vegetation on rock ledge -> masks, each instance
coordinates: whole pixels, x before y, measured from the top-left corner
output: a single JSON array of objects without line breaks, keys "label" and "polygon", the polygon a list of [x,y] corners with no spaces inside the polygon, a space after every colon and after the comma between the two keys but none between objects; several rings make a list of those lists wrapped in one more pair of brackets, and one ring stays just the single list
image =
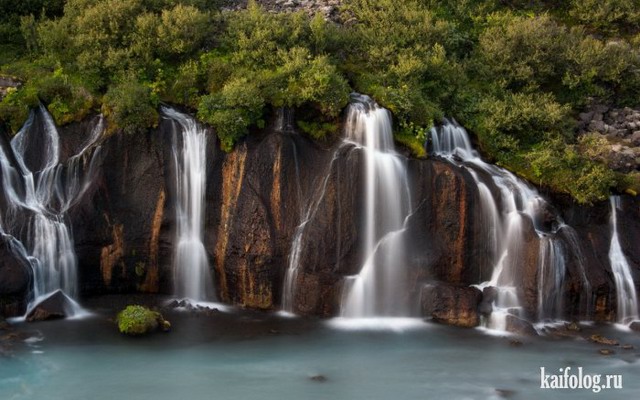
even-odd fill
[{"label": "vegetation on rock ledge", "polygon": [[636,184],[636,176],[614,174],[604,163],[588,155],[592,151],[576,134],[576,115],[591,105],[637,106],[640,95],[640,19],[635,0],[575,1],[570,2],[473,0],[462,2],[439,1],[343,0],[338,24],[301,13],[268,13],[250,0],[247,10],[221,11],[217,1],[185,0],[34,0],[27,2],[9,1],[0,6],[0,30],[4,39],[0,46],[0,73],[17,76],[26,84],[8,94],[0,104],[0,118],[14,133],[26,118],[29,108],[42,101],[60,125],[83,117],[92,110],[103,109],[112,129],[136,133],[158,124],[157,105],[162,101],[182,105],[197,112],[199,118],[215,127],[223,148],[228,151],[254,127],[263,127],[265,117],[273,107],[298,107],[305,119],[295,122],[302,131],[318,139],[331,134],[352,90],[367,94],[394,113],[398,141],[418,156],[424,156],[421,144],[429,127],[446,115],[454,117],[475,135],[484,156],[536,183],[573,195],[580,202],[589,203],[607,198],[612,187],[625,190]]}]

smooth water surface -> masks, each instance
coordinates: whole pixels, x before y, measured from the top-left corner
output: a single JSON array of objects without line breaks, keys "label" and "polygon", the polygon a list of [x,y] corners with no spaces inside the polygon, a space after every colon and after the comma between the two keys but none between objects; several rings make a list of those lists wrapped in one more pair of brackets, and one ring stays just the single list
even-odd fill
[{"label": "smooth water surface", "polygon": [[[175,312],[167,314],[175,326],[172,332],[144,338],[121,337],[105,315],[74,321],[57,321],[21,326],[41,331],[43,339],[26,345],[11,358],[0,359],[0,399],[106,399],[240,399],[244,400],[289,399],[498,399],[505,394],[514,399],[569,398],[631,399],[640,396],[640,359],[638,350],[615,349],[616,355],[604,357],[597,353],[602,346],[576,339],[524,339],[521,346],[514,346],[509,338],[488,336],[477,330],[456,329],[425,323],[407,323],[406,319],[399,320],[401,329],[392,329],[392,323],[349,325],[328,321],[282,318],[272,315],[245,313],[238,314],[222,313],[207,317]],[[584,390],[540,390],[540,366],[554,372],[561,367],[583,367],[586,373],[623,374],[623,390],[604,390],[597,394]],[[640,348],[640,336],[629,332],[609,331],[607,335]],[[327,381],[310,379],[321,374]]]}]

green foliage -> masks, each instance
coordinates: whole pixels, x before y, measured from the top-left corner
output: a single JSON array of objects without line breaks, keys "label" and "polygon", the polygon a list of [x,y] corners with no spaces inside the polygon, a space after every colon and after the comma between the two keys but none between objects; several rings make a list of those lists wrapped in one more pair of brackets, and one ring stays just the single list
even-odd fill
[{"label": "green foliage", "polygon": [[228,82],[218,93],[202,96],[197,115],[203,120],[213,125],[221,142],[222,150],[231,151],[236,141],[249,133],[249,127],[261,120],[265,103],[257,86],[245,78],[238,78]]},{"label": "green foliage", "polygon": [[106,94],[103,101],[102,111],[109,121],[109,127],[110,131],[121,130],[128,134],[132,134],[142,132],[149,128],[157,126],[158,120],[158,112],[157,114],[158,101],[157,97],[153,95],[149,87],[139,83],[132,79],[128,79],[117,85],[111,87]]},{"label": "green foliage", "polygon": [[413,0],[401,2],[390,0],[375,1],[367,0],[351,0],[345,5],[344,13],[356,21],[345,34],[349,37],[348,57],[345,66],[347,74],[353,78],[356,90],[371,95],[403,122],[413,121],[419,124],[425,125],[442,116],[442,110],[439,106],[448,102],[455,85],[455,73],[460,72],[456,61],[447,55],[458,51],[457,33],[454,25],[446,21],[435,18],[433,13],[420,2]]},{"label": "green foliage", "polygon": [[600,101],[608,101],[614,99],[621,103],[638,101],[636,96],[640,91],[640,59],[638,49],[623,41],[603,41],[588,35],[580,28],[569,29],[560,25],[547,14],[533,17],[517,16],[511,13],[498,13],[489,16],[489,27],[480,35],[478,49],[471,65],[472,72],[477,74],[493,84],[492,90],[506,90],[536,93],[541,91],[553,93],[559,100],[569,103],[576,108],[583,107],[590,98],[596,98]]},{"label": "green foliage", "polygon": [[224,150],[229,151],[238,140],[249,133],[250,126],[263,124],[263,113],[267,104],[276,107],[311,107],[319,111],[321,118],[336,118],[347,103],[350,87],[330,56],[315,51],[327,48],[329,44],[322,42],[330,36],[331,28],[326,26],[326,22],[309,18],[302,13],[282,14],[266,13],[252,1],[247,10],[231,13],[226,20],[226,28],[219,38],[221,44],[220,48],[202,55],[200,68],[207,76],[207,94],[201,97],[198,108],[198,117],[214,126]]},{"label": "green foliage", "polygon": [[399,143],[410,151],[412,156],[418,158],[426,158],[427,156],[424,140],[420,140],[416,135],[399,133],[394,135],[395,141]]},{"label": "green foliage", "polygon": [[394,137],[397,142],[408,148],[413,156],[417,158],[426,158],[427,154],[426,151],[426,147],[430,126],[421,126],[417,125],[412,122],[401,122],[398,131],[397,129]]},{"label": "green foliage", "polygon": [[334,123],[297,120],[296,123],[299,129],[304,133],[317,140],[321,140],[329,138],[336,135],[339,129],[338,125]]},{"label": "green foliage", "polygon": [[504,153],[507,157],[510,152],[529,147],[541,141],[550,134],[556,137],[561,136],[566,130],[567,124],[570,123],[569,107],[557,103],[550,94],[538,94],[510,93],[506,92],[504,98],[487,97],[481,101],[478,107],[481,115],[477,120],[476,128],[480,137],[482,145],[495,152]]},{"label": "green foliage", "polygon": [[637,0],[567,1],[533,0],[466,0],[453,2],[441,0],[344,0],[340,12],[341,25],[328,22],[319,15],[310,19],[305,13],[267,13],[251,0],[246,10],[217,12],[223,0],[7,0],[0,4],[0,72],[19,76],[26,84],[0,102],[0,119],[16,131],[32,107],[42,100],[60,125],[81,118],[99,102],[109,119],[109,129],[137,133],[157,124],[157,106],[161,100],[197,109],[199,118],[215,127],[223,149],[229,152],[240,139],[264,125],[265,113],[276,107],[297,108],[300,129],[315,139],[333,135],[351,91],[366,93],[393,112],[397,141],[418,157],[423,156],[427,128],[447,115],[453,116],[478,137],[484,155],[519,174],[590,203],[603,196],[610,184],[634,180],[612,177],[593,154],[596,146],[575,139],[573,117],[592,103],[636,106],[640,95],[640,8]]},{"label": "green foliage", "polygon": [[116,318],[116,322],[121,333],[135,336],[147,334],[155,330],[164,325],[164,320],[160,313],[148,309],[148,308],[138,305],[129,305],[123,310],[119,312]]},{"label": "green foliage", "polygon": [[17,90],[10,90],[5,98],[0,103],[0,119],[6,122],[13,133],[16,133],[24,123],[28,117],[31,108],[37,107],[39,102],[36,89],[27,85]]},{"label": "green foliage", "polygon": [[570,15],[580,22],[595,30],[610,34],[614,34],[637,31],[640,27],[640,2],[637,0],[571,0]]},{"label": "green foliage", "polygon": [[575,146],[567,145],[562,141],[557,139],[550,139],[540,143],[531,151],[527,153],[526,158],[531,165],[534,176],[534,180],[541,184],[551,184],[555,190],[572,194],[578,202],[590,204],[597,201],[607,200],[611,188],[617,184],[615,174],[604,165],[590,160],[580,154]]}]

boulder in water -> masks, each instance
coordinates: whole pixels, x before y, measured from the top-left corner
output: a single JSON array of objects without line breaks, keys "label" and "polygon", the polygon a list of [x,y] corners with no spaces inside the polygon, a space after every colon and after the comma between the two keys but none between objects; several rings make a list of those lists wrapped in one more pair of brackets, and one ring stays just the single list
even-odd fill
[{"label": "boulder in water", "polygon": [[163,318],[163,316],[158,312],[139,305],[129,305],[117,315],[116,320],[120,332],[127,335],[136,336],[144,335],[156,331],[160,329],[166,332],[171,329],[171,324]]},{"label": "boulder in water", "polygon": [[46,298],[34,306],[29,312],[26,319],[29,322],[41,321],[65,318],[73,313],[73,309],[74,307],[71,299],[60,290],[57,290]]},{"label": "boulder in water", "polygon": [[315,382],[325,382],[329,379],[326,376],[322,375],[318,374],[320,375],[314,375],[309,378],[311,380]]},{"label": "boulder in water", "polygon": [[633,321],[629,326],[629,327],[631,330],[636,332],[640,332],[640,321]]},{"label": "boulder in water", "polygon": [[424,316],[430,317],[436,322],[455,326],[471,328],[479,325],[480,319],[478,311],[478,307],[482,296],[481,291],[474,287],[454,286],[439,284],[430,284],[423,287],[421,294],[421,302],[422,312]]},{"label": "boulder in water", "polygon": [[539,336],[532,324],[527,321],[512,315],[507,315],[506,320],[506,331],[513,333],[523,336]]}]

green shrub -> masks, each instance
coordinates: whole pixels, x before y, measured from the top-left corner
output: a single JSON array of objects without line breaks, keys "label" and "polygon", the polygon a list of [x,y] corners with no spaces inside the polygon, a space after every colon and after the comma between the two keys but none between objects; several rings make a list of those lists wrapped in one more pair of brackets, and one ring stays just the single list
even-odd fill
[{"label": "green shrub", "polygon": [[582,23],[595,30],[609,34],[615,35],[627,31],[631,32],[636,31],[640,28],[640,6],[637,0],[572,0],[571,3],[570,15]]},{"label": "green shrub", "polygon": [[426,158],[427,156],[424,140],[421,140],[417,137],[413,135],[401,134],[395,134],[394,137],[395,141],[399,143],[405,147],[410,151],[412,156],[418,158]]},{"label": "green shrub", "polygon": [[116,318],[116,322],[121,333],[134,336],[142,335],[150,333],[160,328],[167,331],[170,327],[170,324],[164,319],[160,313],[139,305],[129,305],[123,310],[119,312]]},{"label": "green shrub", "polygon": [[158,98],[152,94],[152,89],[132,79],[129,79],[119,84],[111,87],[108,91],[103,100],[102,112],[109,121],[109,129],[112,133],[115,130],[121,130],[127,134],[131,134],[143,132],[147,129],[157,126],[158,122]]},{"label": "green shrub", "polygon": [[5,121],[12,133],[17,133],[27,119],[29,115],[30,110],[38,106],[39,102],[36,89],[30,85],[26,85],[16,90],[10,89],[5,98],[0,103],[0,119]]},{"label": "green shrub", "polygon": [[256,84],[244,78],[238,78],[227,83],[219,93],[202,96],[198,109],[198,117],[213,126],[220,140],[222,149],[228,152],[232,150],[235,143],[242,137],[249,133],[249,127],[256,124],[264,125],[264,121],[261,120],[265,103]]},{"label": "green shrub", "polygon": [[299,129],[304,133],[317,140],[323,140],[332,137],[338,133],[339,126],[335,123],[321,122],[297,120],[296,123]]},{"label": "green shrub", "polygon": [[589,204],[599,201],[606,200],[610,193],[611,188],[616,187],[616,176],[611,170],[601,163],[587,159],[577,151],[576,146],[568,145],[558,139],[550,139],[542,142],[524,156],[531,166],[533,172],[532,181],[551,187],[554,191],[569,193],[579,202]]},{"label": "green shrub", "polygon": [[570,109],[556,102],[552,95],[544,93],[531,94],[515,93],[506,93],[504,98],[485,97],[478,106],[480,111],[475,129],[479,136],[482,145],[492,153],[501,156],[507,156],[511,153],[524,150],[542,141],[550,134],[555,137],[562,136],[567,132],[567,128],[572,126],[572,121],[569,113]]}]

